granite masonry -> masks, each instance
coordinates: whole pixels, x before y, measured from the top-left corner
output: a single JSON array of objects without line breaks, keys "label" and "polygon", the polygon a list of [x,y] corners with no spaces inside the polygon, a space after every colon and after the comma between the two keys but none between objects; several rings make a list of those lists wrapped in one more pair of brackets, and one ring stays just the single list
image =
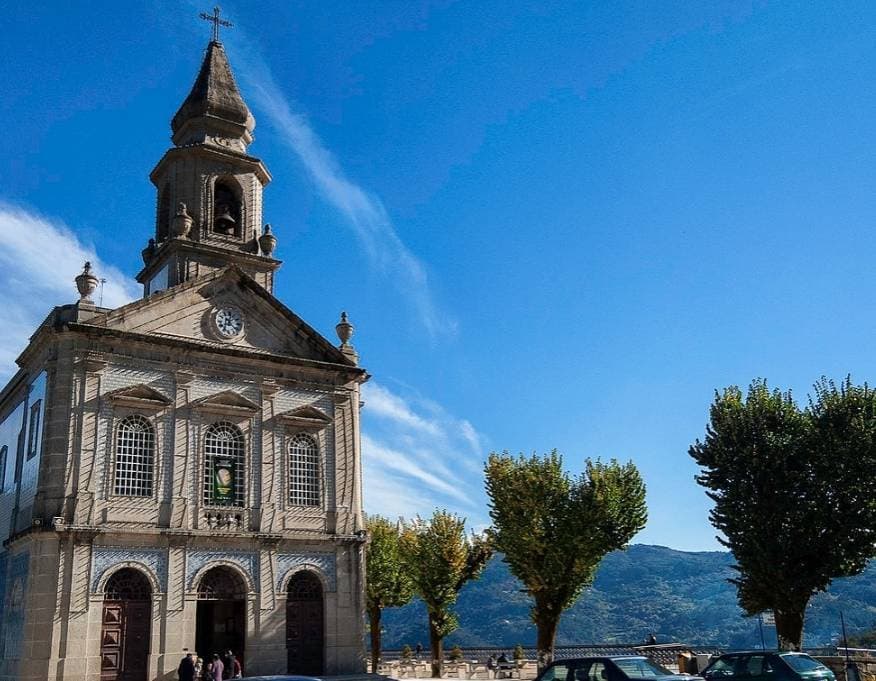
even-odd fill
[{"label": "granite masonry", "polygon": [[150,175],[157,192],[154,236],[143,250],[142,298],[116,309],[100,308],[91,300],[99,280],[88,264],[76,279],[80,301],[52,309],[17,361],[19,370],[0,395],[0,680],[139,681],[173,678],[186,648],[203,658],[232,649],[248,674],[349,674],[363,671],[363,529],[359,429],[360,387],[367,377],[350,342],[353,328],[344,314],[336,328],[340,345],[329,342],[273,296],[276,237],[262,221],[262,190],[271,178],[262,161],[247,154],[255,123],[239,92],[221,43],[210,42],[192,90],[172,120],[173,144]]}]

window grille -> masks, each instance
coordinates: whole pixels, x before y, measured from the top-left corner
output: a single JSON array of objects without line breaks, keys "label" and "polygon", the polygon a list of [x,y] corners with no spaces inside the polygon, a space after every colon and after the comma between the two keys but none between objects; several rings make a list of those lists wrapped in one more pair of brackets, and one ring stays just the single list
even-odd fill
[{"label": "window grille", "polygon": [[114,492],[117,495],[144,497],[152,496],[153,486],[155,434],[152,426],[143,416],[135,415],[123,419],[117,428],[115,467]]},{"label": "window grille", "polygon": [[[231,423],[219,422],[211,425],[207,430],[205,438],[204,503],[208,505],[245,506],[244,453],[244,437],[239,428]],[[229,496],[224,495],[217,489],[216,478],[220,468],[227,468],[231,475]]]},{"label": "window grille", "polygon": [[313,574],[307,571],[303,571],[294,574],[288,583],[287,592],[287,599],[290,601],[307,602],[318,601],[322,600],[322,586],[318,578]]},{"label": "window grille", "polygon": [[107,582],[105,589],[105,599],[116,601],[124,600],[147,601],[151,599],[151,586],[147,578],[140,571],[130,568],[123,568],[112,575]]},{"label": "window grille", "polygon": [[247,591],[246,585],[241,578],[226,567],[216,567],[207,571],[200,580],[198,587],[198,599],[203,600],[234,600],[244,598]]},{"label": "window grille", "polygon": [[294,506],[320,506],[320,489],[319,456],[316,443],[312,437],[304,434],[297,434],[291,440],[289,446],[289,503]]}]

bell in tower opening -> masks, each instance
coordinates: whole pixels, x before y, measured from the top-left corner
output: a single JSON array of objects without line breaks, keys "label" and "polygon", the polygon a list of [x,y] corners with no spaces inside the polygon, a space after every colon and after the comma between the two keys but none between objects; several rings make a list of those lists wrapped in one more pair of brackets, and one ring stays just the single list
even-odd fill
[{"label": "bell in tower opening", "polygon": [[213,232],[225,235],[239,235],[240,215],[240,204],[233,190],[225,182],[216,182],[214,189],[214,209]]}]

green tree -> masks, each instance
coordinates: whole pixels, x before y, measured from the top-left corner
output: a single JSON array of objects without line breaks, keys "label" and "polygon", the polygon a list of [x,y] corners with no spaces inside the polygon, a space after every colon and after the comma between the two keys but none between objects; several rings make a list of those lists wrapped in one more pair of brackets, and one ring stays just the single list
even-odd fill
[{"label": "green tree", "polygon": [[416,593],[425,602],[428,613],[433,678],[440,678],[443,665],[443,639],[458,627],[458,622],[452,608],[462,587],[467,582],[478,577],[493,551],[485,537],[474,535],[467,537],[465,533],[465,520],[444,510],[436,510],[428,522],[418,521],[409,526],[403,536],[403,558]]},{"label": "green tree", "polygon": [[802,410],[789,392],[770,390],[765,380],[755,380],[745,395],[735,386],[716,394],[704,440],[696,440],[688,452],[702,469],[697,478],[715,504],[709,519],[722,535],[717,539],[733,552],[738,576],[731,580],[736,586],[739,604],[749,614],[773,610],[781,649],[800,650],[805,610],[812,595],[827,588],[833,579],[860,573],[873,553],[876,529],[876,394],[867,386],[853,386],[848,379],[839,387],[825,379],[816,384],[814,396]]},{"label": "green tree", "polygon": [[522,581],[533,600],[530,616],[537,628],[537,646],[541,663],[552,659],[557,628],[562,612],[574,602],[584,588],[592,583],[596,569],[606,553],[624,547],[646,523],[645,487],[637,468],[631,463],[622,465],[613,460],[607,464],[587,460],[585,472],[574,478],[564,471],[562,458],[555,450],[543,457],[492,453],[485,466],[486,486],[494,528],[490,534],[495,549],[503,554],[511,572]]},{"label": "green tree", "polygon": [[412,584],[403,565],[401,554],[401,534],[396,524],[380,516],[369,516],[366,521],[369,537],[366,555],[366,607],[370,628],[372,673],[376,673],[381,654],[381,619],[383,608],[403,606],[410,601],[413,595]]}]

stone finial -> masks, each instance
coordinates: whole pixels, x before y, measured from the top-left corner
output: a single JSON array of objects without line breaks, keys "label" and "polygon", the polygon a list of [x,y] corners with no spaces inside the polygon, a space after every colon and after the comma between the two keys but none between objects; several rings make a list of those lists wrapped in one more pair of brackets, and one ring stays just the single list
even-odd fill
[{"label": "stone finial", "polygon": [[271,257],[276,247],[277,239],[272,232],[271,225],[267,223],[264,227],[264,231],[258,240],[259,248],[264,256]]},{"label": "stone finial", "polygon": [[180,202],[176,213],[173,219],[172,228],[172,236],[176,238],[186,238],[192,228],[193,220],[191,216],[187,212],[187,208],[185,202]]},{"label": "stone finial", "polygon": [[148,264],[151,260],[155,253],[156,249],[156,243],[154,238],[150,238],[147,245],[141,252],[141,256],[143,260],[144,264]]},{"label": "stone finial", "polygon": [[80,303],[94,304],[91,295],[97,288],[99,281],[98,277],[93,274],[91,270],[91,263],[87,261],[84,264],[83,272],[78,275],[75,279],[76,285],[80,295]]},{"label": "stone finial", "polygon": [[353,335],[354,327],[348,320],[347,314],[344,310],[341,314],[339,323],[335,326],[338,337],[341,341],[341,349],[352,347],[349,342]]}]

